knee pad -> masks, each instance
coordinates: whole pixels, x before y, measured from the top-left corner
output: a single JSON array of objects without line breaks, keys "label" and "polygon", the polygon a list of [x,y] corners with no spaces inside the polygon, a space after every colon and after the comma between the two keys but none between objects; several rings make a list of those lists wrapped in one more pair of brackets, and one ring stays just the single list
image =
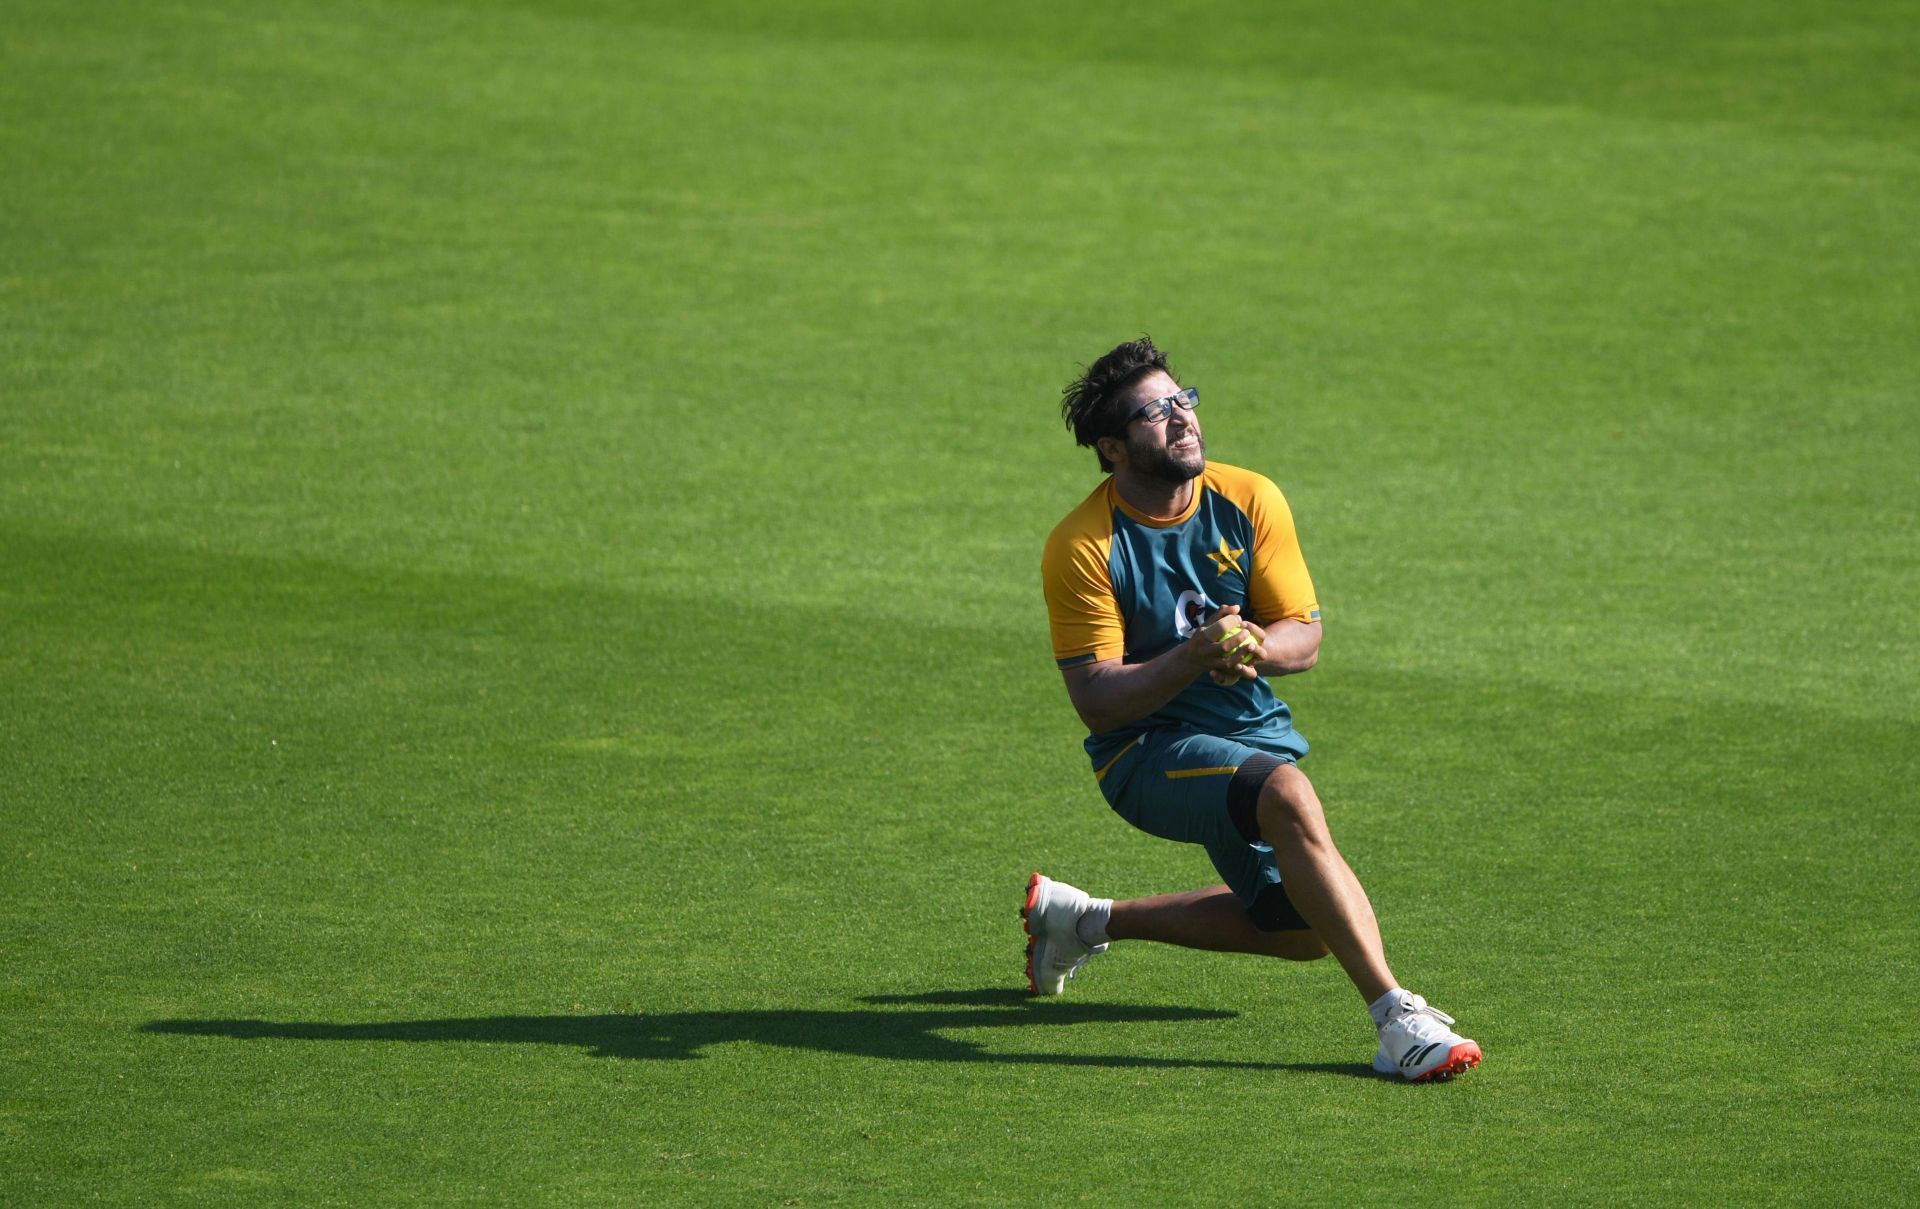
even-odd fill
[{"label": "knee pad", "polygon": [[1248,757],[1234,773],[1227,790],[1227,806],[1230,819],[1238,832],[1250,845],[1263,842],[1259,833],[1257,817],[1257,807],[1260,791],[1264,784],[1285,761],[1266,753],[1257,753]]},{"label": "knee pad", "polygon": [[1274,932],[1303,929],[1310,927],[1299,914],[1282,884],[1274,883],[1263,887],[1257,894],[1253,903],[1247,911],[1256,929],[1262,932]]}]

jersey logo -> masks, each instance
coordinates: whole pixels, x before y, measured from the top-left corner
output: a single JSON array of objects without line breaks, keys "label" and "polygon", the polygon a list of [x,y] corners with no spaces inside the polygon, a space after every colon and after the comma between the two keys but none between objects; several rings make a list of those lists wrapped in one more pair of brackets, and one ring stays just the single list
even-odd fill
[{"label": "jersey logo", "polygon": [[1216,608],[1202,592],[1190,589],[1183,592],[1176,600],[1174,612],[1174,627],[1177,636],[1182,639],[1190,637],[1194,631],[1202,627],[1207,616]]},{"label": "jersey logo", "polygon": [[1225,575],[1228,570],[1240,571],[1239,560],[1245,548],[1230,548],[1224,535],[1216,552],[1209,552],[1206,556],[1214,563],[1217,575]]}]

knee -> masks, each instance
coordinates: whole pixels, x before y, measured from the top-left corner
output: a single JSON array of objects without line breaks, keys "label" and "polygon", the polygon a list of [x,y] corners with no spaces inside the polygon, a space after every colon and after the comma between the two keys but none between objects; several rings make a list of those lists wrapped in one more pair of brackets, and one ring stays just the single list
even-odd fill
[{"label": "knee", "polygon": [[1303,775],[1283,769],[1262,786],[1257,805],[1257,816],[1262,839],[1276,847],[1326,844],[1330,842],[1320,802]]},{"label": "knee", "polygon": [[1272,938],[1276,955],[1287,960],[1304,962],[1313,961],[1328,956],[1330,951],[1317,933],[1309,930],[1299,930],[1274,934]]}]

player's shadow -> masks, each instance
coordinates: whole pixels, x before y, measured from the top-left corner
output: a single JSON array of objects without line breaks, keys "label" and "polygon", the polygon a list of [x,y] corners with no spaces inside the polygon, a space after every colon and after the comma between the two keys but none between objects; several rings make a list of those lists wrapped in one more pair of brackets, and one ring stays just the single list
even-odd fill
[{"label": "player's shadow", "polygon": [[[341,1024],[252,1020],[154,1020],[140,1027],[144,1032],[257,1039],[436,1042],[537,1043],[581,1047],[597,1057],[658,1060],[693,1060],[713,1046],[742,1042],[884,1059],[1094,1066],[1318,1071],[1371,1074],[1365,1068],[1316,1063],[1284,1063],[1126,1054],[995,1052],[981,1042],[944,1033],[985,1028],[1118,1025],[1218,1021],[1238,1016],[1227,1010],[1052,1002],[1036,1003],[1018,991],[990,989],[864,998],[868,1009],[719,1011],[648,1014],[509,1016]],[[1114,1032],[1115,1042],[1124,1042],[1125,1032]]]}]

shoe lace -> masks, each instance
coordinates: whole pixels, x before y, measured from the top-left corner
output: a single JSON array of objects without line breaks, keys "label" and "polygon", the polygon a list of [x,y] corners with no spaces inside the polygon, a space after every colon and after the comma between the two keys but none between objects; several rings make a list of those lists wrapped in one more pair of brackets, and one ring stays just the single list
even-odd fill
[{"label": "shoe lace", "polygon": [[1418,1039],[1433,1039],[1450,1031],[1447,1027],[1455,1023],[1454,1018],[1422,1002],[1406,1009],[1390,1022],[1404,1031],[1411,1037]]},{"label": "shoe lace", "polygon": [[1066,973],[1065,978],[1072,979],[1077,975],[1078,971],[1090,961],[1092,957],[1105,952],[1108,948],[1108,944],[1101,944],[1088,950],[1075,960]]}]

